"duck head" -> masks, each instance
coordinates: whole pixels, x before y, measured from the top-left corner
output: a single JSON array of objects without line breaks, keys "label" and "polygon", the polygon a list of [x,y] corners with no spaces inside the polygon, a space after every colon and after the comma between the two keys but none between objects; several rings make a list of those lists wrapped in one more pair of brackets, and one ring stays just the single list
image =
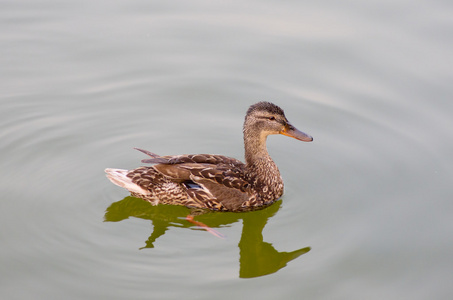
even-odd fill
[{"label": "duck head", "polygon": [[244,139],[251,135],[258,136],[261,143],[265,142],[267,135],[280,134],[294,138],[301,141],[308,142],[313,141],[313,138],[309,135],[297,129],[289,122],[281,108],[274,104],[269,102],[259,102],[252,105],[248,110],[245,118],[244,127]]}]

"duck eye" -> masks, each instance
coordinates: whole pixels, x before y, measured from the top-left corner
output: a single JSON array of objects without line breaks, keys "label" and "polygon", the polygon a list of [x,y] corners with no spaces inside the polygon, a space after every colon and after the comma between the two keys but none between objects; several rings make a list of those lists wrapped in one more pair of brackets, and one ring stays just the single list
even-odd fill
[{"label": "duck eye", "polygon": [[275,119],[275,117],[274,116],[270,116],[269,119],[269,120],[274,121]]}]

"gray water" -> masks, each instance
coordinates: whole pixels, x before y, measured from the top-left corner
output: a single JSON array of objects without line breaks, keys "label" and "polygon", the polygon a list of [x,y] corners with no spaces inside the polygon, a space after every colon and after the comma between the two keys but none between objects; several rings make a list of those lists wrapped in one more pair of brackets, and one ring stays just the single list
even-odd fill
[{"label": "gray water", "polygon": [[[1,1],[0,20],[0,168],[2,199],[0,203],[0,299],[251,299],[447,299],[452,296],[453,262],[453,191],[452,187],[453,143],[453,6],[450,1],[216,1]],[[222,240],[184,221],[188,208],[165,206],[152,207],[110,183],[104,176],[104,168],[137,168],[144,156],[131,148],[140,147],[160,154],[217,153],[243,159],[242,122],[248,106],[263,99],[280,105],[293,125],[315,137],[313,143],[304,143],[281,136],[269,136],[268,147],[285,180],[285,193],[280,202],[262,211],[234,214],[214,213],[196,217],[227,237]]]}]

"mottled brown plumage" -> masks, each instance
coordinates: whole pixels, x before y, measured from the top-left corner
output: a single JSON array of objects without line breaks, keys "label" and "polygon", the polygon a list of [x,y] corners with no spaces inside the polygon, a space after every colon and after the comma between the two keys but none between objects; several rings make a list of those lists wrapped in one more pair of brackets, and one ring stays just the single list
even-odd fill
[{"label": "mottled brown plumage", "polygon": [[134,196],[145,199],[153,204],[168,204],[222,211],[245,211],[266,206],[276,201],[283,193],[283,182],[278,168],[269,155],[266,148],[266,139],[269,134],[283,134],[304,141],[313,141],[310,136],[298,130],[289,123],[280,107],[268,102],[259,102],[249,108],[246,115],[243,129],[246,164],[236,159],[220,155],[204,154],[165,156],[161,156],[145,150],[136,149],[152,157],[141,161],[154,165],[140,167],[133,170],[106,169],[107,177],[114,183],[129,190]]}]

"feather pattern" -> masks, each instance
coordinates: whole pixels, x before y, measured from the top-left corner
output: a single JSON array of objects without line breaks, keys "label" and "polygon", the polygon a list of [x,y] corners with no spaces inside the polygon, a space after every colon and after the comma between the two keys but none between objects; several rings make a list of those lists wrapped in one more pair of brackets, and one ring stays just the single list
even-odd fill
[{"label": "feather pattern", "polygon": [[248,109],[244,124],[244,139],[246,164],[234,158],[221,155],[205,154],[193,154],[160,156],[146,150],[135,148],[152,158],[143,159],[141,163],[150,164],[130,171],[113,169],[106,169],[107,176],[113,183],[129,190],[133,196],[145,199],[153,204],[168,204],[222,211],[243,211],[260,208],[273,203],[283,194],[283,182],[278,168],[267,152],[266,145],[266,137],[271,134],[283,134],[304,141],[312,141],[311,137],[299,131],[288,122],[281,108],[269,102],[259,102]]}]

